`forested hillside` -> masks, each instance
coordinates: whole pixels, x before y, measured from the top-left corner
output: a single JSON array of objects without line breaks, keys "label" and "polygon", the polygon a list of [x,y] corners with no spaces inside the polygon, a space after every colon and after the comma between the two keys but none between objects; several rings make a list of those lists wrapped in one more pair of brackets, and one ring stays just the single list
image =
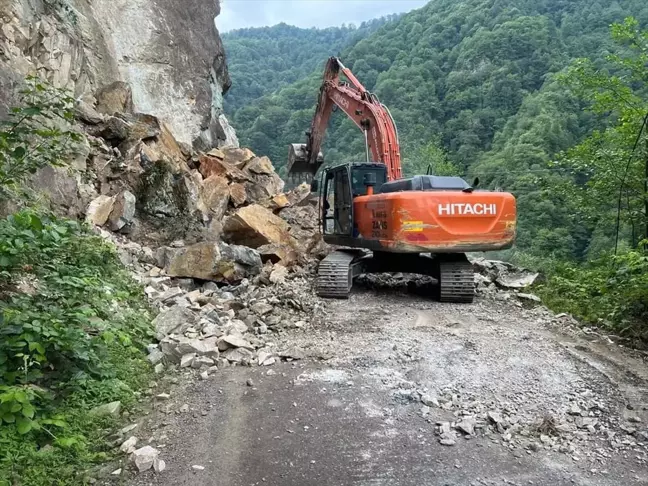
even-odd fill
[{"label": "forested hillside", "polygon": [[[544,267],[560,262],[586,262],[607,257],[609,250],[635,248],[646,235],[647,208],[643,160],[648,156],[643,130],[637,139],[648,104],[646,34],[640,33],[648,24],[648,4],[643,0],[598,1],[594,0],[432,0],[428,5],[387,24],[342,51],[342,60],[391,110],[398,125],[406,174],[421,173],[431,164],[436,172],[481,177],[483,187],[512,191],[519,201],[518,247],[505,257]],[[233,122],[242,141],[259,153],[268,154],[278,167],[285,165],[288,144],[303,141],[313,113],[326,55],[322,56],[316,69],[309,75],[252,102],[233,113]],[[327,163],[362,159],[364,151],[362,134],[339,113],[332,121],[323,150]],[[631,16],[637,20],[611,29],[611,25]],[[648,302],[642,301],[637,312],[647,314]],[[597,289],[582,290],[583,294],[602,292],[599,283]],[[237,63],[237,54],[231,51],[230,60]],[[647,267],[645,255],[637,265]]]},{"label": "forested hillside", "polygon": [[353,25],[320,29],[303,29],[282,23],[271,27],[240,29],[224,34],[222,38],[227,52],[229,73],[232,79],[232,86],[225,100],[225,108],[229,115],[235,116],[238,109],[249,105],[262,96],[275,91],[313,73],[328,56],[340,54],[346,48],[353,45],[387,23],[398,19],[400,14],[389,16],[364,22],[358,27]]}]

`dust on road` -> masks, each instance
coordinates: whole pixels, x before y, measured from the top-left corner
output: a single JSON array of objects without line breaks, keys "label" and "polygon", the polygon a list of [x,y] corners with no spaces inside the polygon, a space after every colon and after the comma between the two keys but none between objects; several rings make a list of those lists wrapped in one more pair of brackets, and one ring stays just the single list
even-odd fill
[{"label": "dust on road", "polygon": [[648,484],[648,368],[640,357],[609,343],[603,336],[592,340],[579,333],[560,328],[555,317],[542,307],[526,311],[513,301],[479,299],[474,305],[443,304],[395,291],[358,289],[348,301],[326,301],[323,319],[281,338],[304,350],[308,359],[266,367],[224,369],[206,381],[194,381],[173,393],[175,399],[162,405],[150,420],[151,443],[159,447],[168,469],[159,475],[151,472],[138,476],[132,484],[230,486],[259,485],[619,485]]}]

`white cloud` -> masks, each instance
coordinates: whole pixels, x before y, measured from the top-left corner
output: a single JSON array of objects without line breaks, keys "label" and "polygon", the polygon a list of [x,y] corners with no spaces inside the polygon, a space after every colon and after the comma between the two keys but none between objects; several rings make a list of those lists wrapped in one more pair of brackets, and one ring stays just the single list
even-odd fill
[{"label": "white cloud", "polygon": [[217,27],[223,32],[244,27],[255,27],[275,25],[282,22],[304,28],[338,26],[351,23],[359,24],[364,21],[390,14],[406,12],[425,5],[428,0],[221,0],[221,13],[216,20]]}]

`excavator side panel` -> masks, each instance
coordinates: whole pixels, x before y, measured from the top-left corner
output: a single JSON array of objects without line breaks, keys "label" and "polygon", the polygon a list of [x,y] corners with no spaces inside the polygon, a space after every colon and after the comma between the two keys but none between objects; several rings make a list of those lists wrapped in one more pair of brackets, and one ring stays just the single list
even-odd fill
[{"label": "excavator side panel", "polygon": [[511,194],[495,192],[429,191],[405,191],[358,197],[354,198],[354,232],[352,241],[338,243],[377,250],[408,253],[457,253],[473,251],[488,251],[509,248],[514,244],[516,228],[516,200]]}]

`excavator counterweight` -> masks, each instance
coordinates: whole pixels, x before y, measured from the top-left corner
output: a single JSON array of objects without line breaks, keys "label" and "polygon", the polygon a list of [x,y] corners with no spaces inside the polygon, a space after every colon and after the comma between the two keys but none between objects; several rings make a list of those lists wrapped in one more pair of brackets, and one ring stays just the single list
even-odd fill
[{"label": "excavator counterweight", "polygon": [[[318,294],[325,297],[348,298],[354,278],[362,273],[395,272],[415,273],[432,276],[438,281],[437,296],[443,302],[472,302],[474,294],[473,268],[464,253],[499,250],[511,247],[515,239],[516,225],[516,201],[510,193],[477,191],[461,178],[425,175],[402,179],[400,147],[397,127],[389,111],[374,94],[370,93],[337,58],[330,58],[327,63],[316,110],[305,144],[292,144],[289,149],[288,174],[308,180],[320,172],[318,183],[320,194],[320,228],[327,243],[341,247],[325,258],[319,265],[317,288]],[[362,162],[348,163],[321,170],[324,160],[320,150],[334,105],[344,112],[364,134],[367,159]]]}]

